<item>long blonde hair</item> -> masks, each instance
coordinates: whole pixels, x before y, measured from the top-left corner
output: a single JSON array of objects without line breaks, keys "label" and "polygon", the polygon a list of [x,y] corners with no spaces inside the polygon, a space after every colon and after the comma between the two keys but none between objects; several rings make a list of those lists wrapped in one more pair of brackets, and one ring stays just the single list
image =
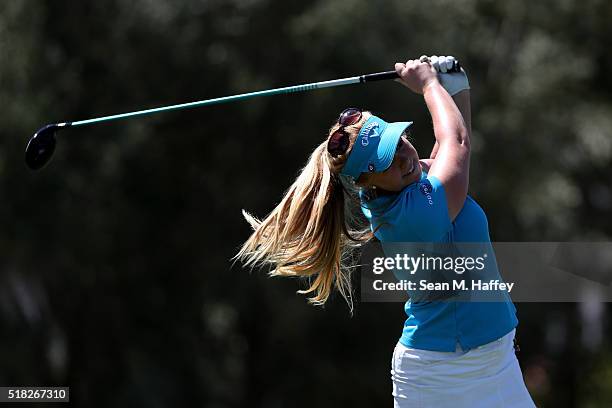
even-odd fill
[{"label": "long blonde hair", "polygon": [[[269,276],[306,277],[309,283],[308,289],[297,291],[302,294],[315,294],[307,299],[311,304],[322,305],[327,302],[334,286],[347,302],[352,313],[353,304],[351,272],[354,267],[358,248],[373,237],[368,225],[359,208],[359,199],[356,194],[360,179],[356,186],[339,174],[346,161],[361,127],[371,114],[365,111],[360,121],[345,128],[350,140],[347,153],[334,158],[327,152],[327,139],[315,149],[297,178],[287,191],[282,200],[262,221],[243,210],[243,214],[254,230],[235,257],[249,267],[267,265],[271,267]],[[340,126],[336,123],[330,129],[328,137]]]}]

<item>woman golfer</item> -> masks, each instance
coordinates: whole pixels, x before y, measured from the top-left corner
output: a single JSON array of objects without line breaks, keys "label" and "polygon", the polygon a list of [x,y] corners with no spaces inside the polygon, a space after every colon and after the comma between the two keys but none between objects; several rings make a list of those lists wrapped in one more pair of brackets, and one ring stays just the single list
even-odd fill
[{"label": "woman golfer", "polygon": [[[248,265],[269,264],[273,266],[271,276],[309,277],[310,287],[300,293],[311,293],[310,303],[323,304],[335,287],[352,306],[349,271],[352,250],[375,237],[383,243],[388,242],[490,242],[486,217],[480,206],[468,195],[471,120],[468,82],[464,72],[451,74],[445,72],[454,62],[453,57],[423,57],[394,65],[400,83],[423,97],[432,118],[435,143],[429,159],[421,159],[406,135],[412,122],[388,123],[369,112],[353,108],[345,109],[330,130],[327,139],[315,149],[306,165],[277,207],[262,222],[244,213],[255,230],[237,256]],[[395,407],[535,407],[525,386],[514,351],[513,342],[517,322],[515,305],[507,298],[497,302],[407,301],[405,310],[408,317],[393,354],[391,374]],[[360,203],[352,209],[351,191],[358,189]],[[370,223],[366,228],[358,228],[361,211]]]}]

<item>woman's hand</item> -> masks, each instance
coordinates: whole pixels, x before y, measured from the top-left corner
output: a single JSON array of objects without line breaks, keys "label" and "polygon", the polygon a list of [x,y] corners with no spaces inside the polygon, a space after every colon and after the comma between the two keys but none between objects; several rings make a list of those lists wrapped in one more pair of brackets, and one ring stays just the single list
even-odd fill
[{"label": "woman's hand", "polygon": [[437,71],[428,63],[417,60],[409,60],[405,63],[395,63],[395,69],[400,77],[394,81],[396,81],[407,87],[414,92],[418,94],[424,94],[425,89],[432,84],[438,83]]}]

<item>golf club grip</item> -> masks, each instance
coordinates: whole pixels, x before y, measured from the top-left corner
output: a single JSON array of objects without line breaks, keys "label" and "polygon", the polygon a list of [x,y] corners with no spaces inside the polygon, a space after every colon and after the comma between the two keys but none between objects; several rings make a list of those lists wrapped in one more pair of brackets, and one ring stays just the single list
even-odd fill
[{"label": "golf club grip", "polygon": [[369,82],[385,80],[389,80],[399,78],[399,76],[396,71],[385,71],[387,72],[382,72],[362,75],[360,79],[361,79],[361,82]]},{"label": "golf club grip", "polygon": [[[360,78],[360,82],[369,82],[395,79],[400,78],[396,71],[387,71],[383,72],[362,75]],[[449,72],[461,72],[461,67],[459,62],[455,61],[453,68]]]}]

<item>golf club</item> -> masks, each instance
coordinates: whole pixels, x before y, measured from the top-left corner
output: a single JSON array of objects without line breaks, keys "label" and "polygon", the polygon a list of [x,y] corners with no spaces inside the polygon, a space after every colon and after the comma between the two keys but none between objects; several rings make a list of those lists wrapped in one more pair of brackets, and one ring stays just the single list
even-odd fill
[{"label": "golf club", "polygon": [[[146,115],[160,112],[198,107],[247,99],[257,97],[291,93],[358,83],[395,79],[399,77],[395,70],[319,82],[259,91],[185,103],[130,112],[78,121],[49,124],[39,129],[29,140],[25,152],[25,160],[28,167],[33,170],[38,170],[48,163],[54,152],[56,144],[55,133],[66,128],[111,121],[135,116]],[[455,60],[453,68],[449,72],[459,72],[461,68],[459,62]]]}]

